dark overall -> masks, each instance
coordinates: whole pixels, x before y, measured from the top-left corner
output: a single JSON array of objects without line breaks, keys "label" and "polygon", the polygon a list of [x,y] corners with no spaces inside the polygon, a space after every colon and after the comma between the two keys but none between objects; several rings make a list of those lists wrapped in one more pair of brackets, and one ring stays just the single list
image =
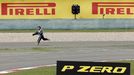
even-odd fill
[{"label": "dark overall", "polygon": [[38,44],[39,46],[39,44],[41,40],[41,39],[45,41],[45,40],[49,40],[46,38],[44,38],[43,32],[42,28],[40,29],[32,35],[34,36],[35,35],[39,35],[37,42]]}]

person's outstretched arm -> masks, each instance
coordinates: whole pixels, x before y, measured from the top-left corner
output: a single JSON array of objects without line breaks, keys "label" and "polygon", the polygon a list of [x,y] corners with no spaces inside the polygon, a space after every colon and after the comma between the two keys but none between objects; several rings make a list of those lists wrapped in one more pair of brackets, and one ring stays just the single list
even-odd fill
[{"label": "person's outstretched arm", "polygon": [[36,33],[32,34],[33,36],[38,34],[38,32],[34,32]]}]

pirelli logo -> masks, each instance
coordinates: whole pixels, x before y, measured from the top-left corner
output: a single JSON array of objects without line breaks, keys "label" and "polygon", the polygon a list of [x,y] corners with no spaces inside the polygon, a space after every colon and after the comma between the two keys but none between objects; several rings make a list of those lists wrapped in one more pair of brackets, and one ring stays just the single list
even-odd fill
[{"label": "pirelli logo", "polygon": [[129,15],[133,15],[134,13],[134,2],[93,2],[92,5],[92,14],[96,15],[99,14],[107,14],[110,15],[108,14],[115,15],[125,15],[123,14]]},{"label": "pirelli logo", "polygon": [[130,75],[130,64],[128,63],[121,63],[105,62],[86,62],[70,61],[58,61],[57,64],[57,75]]},{"label": "pirelli logo", "polygon": [[56,11],[56,7],[55,9],[56,6],[56,3],[1,3],[1,15],[55,15]]}]

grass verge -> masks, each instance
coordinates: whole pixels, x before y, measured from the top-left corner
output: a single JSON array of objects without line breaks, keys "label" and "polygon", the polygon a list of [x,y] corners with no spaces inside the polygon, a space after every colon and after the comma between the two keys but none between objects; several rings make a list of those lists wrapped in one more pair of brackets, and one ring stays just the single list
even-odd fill
[{"label": "grass verge", "polygon": [[[56,67],[41,67],[43,68],[39,68],[30,70],[26,70],[12,73],[6,74],[7,75],[56,75]],[[131,75],[134,75],[134,60],[127,61],[125,60],[126,61],[121,61],[119,62],[124,62],[131,63]]]},{"label": "grass verge", "polygon": [[39,68],[30,70],[25,70],[17,72],[6,74],[7,75],[56,75],[56,67],[41,67],[43,68]]},{"label": "grass verge", "polygon": [[[81,30],[77,30],[63,29],[52,29],[54,30],[50,29],[46,29],[43,31],[48,32],[134,32],[134,28],[114,28],[112,29],[95,29]],[[0,33],[24,33],[35,32],[35,29],[0,29]]]},{"label": "grass verge", "polygon": [[50,48],[40,47],[33,47],[31,48],[0,48],[0,52],[46,52],[53,51],[57,51],[57,49]]}]

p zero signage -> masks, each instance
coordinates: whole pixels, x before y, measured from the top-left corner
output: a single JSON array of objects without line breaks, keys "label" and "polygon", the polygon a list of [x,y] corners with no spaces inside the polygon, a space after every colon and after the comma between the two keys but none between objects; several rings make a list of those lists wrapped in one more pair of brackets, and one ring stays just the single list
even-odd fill
[{"label": "p zero signage", "polygon": [[57,75],[130,75],[130,64],[128,63],[121,63],[105,62],[85,62],[69,61],[57,61]]}]

